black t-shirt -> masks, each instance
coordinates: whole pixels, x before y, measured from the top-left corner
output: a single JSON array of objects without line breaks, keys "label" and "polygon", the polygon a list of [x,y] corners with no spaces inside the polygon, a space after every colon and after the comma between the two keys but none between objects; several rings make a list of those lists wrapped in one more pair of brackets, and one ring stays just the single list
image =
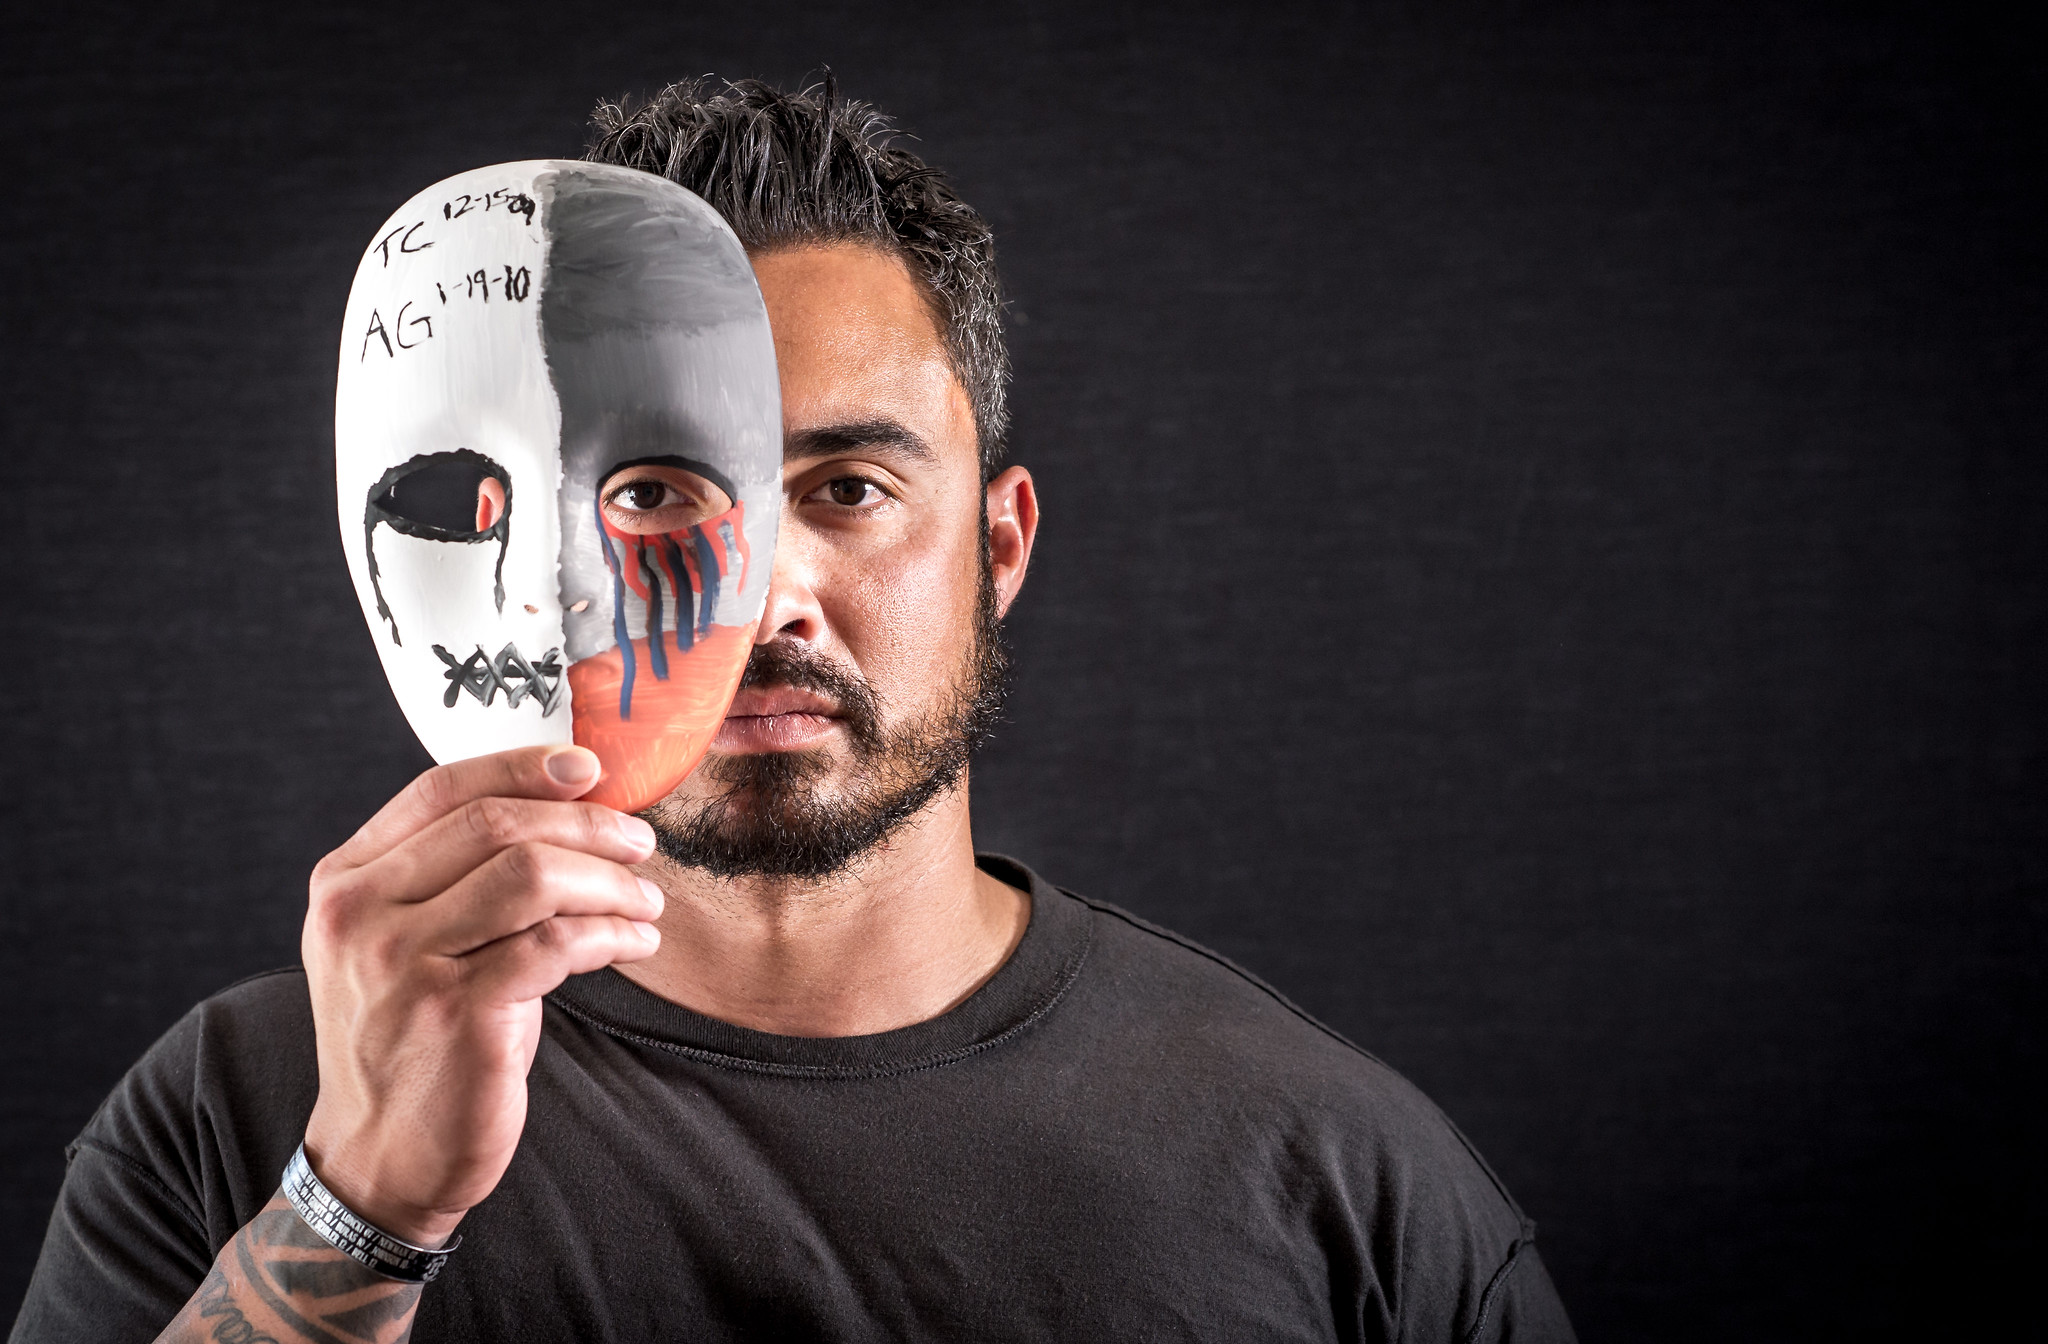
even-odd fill
[{"label": "black t-shirt", "polygon": [[[413,1338],[419,1341],[874,1340],[1570,1340],[1573,1333],[1532,1242],[1533,1227],[1458,1131],[1412,1085],[1216,955],[1113,908],[1055,889],[1008,860],[982,864],[1032,894],[1030,926],[1012,957],[975,996],[937,1019],[875,1036],[816,1039],[761,1034],[686,1011],[609,970],[573,979],[548,998],[523,1138],[499,1188],[463,1221],[463,1244],[424,1295]],[[14,1341],[151,1340],[195,1289],[219,1249],[273,1194],[317,1095],[314,1037],[304,973],[291,969],[246,981],[198,1005],[131,1070],[79,1137]]]}]

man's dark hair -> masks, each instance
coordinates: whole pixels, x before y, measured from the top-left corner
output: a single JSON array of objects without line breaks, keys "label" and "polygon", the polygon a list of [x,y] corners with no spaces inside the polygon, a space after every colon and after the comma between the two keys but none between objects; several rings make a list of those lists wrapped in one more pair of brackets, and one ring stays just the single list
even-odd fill
[{"label": "man's dark hair", "polygon": [[842,98],[828,71],[823,83],[787,93],[761,81],[716,82],[708,78],[675,83],[644,103],[601,102],[591,118],[596,136],[586,159],[653,172],[686,187],[716,208],[750,250],[814,243],[864,242],[900,255],[922,282],[942,327],[952,368],[971,400],[984,479],[993,475],[1004,454],[1008,357],[1000,326],[1001,301],[991,229],[956,193],[940,171],[891,143],[897,132],[889,120],[868,103]]}]

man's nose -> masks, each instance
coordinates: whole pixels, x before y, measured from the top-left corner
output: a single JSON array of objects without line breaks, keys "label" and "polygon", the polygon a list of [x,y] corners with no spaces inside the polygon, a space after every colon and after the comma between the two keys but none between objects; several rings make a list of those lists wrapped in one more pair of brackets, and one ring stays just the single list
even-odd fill
[{"label": "man's nose", "polygon": [[793,526],[786,507],[779,526],[771,578],[760,624],[755,634],[755,645],[765,645],[778,638],[788,638],[807,645],[821,642],[827,632],[823,611],[816,594],[817,565],[800,527]]}]

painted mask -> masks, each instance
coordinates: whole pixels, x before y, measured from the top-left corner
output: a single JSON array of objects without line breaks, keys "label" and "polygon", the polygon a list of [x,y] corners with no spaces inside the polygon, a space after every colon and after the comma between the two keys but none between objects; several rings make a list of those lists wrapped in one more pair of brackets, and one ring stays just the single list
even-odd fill
[{"label": "painted mask", "polygon": [[586,798],[633,811],[661,798],[689,772],[719,727],[743,669],[766,596],[780,507],[781,426],[779,388],[767,316],[745,252],[718,214],[687,190],[645,172],[575,162],[533,161],[468,171],[419,194],[383,225],[360,263],[345,315],[336,403],[336,468],[342,538],[352,576],[395,697],[429,753],[441,763],[521,745],[573,741],[597,752],[605,774]]}]

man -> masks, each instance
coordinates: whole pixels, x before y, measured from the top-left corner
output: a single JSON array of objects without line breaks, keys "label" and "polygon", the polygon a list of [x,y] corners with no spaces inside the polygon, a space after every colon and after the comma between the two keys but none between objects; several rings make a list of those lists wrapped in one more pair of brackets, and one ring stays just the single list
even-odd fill
[{"label": "man", "polygon": [[[257,1341],[439,1339],[1570,1339],[1525,1218],[1455,1129],[1407,1083],[1215,955],[972,848],[966,758],[1000,702],[999,621],[1024,582],[1038,520],[1031,475],[1000,464],[1005,366],[987,227],[862,104],[747,85],[674,87],[637,112],[602,107],[595,159],[666,174],[719,208],[748,247],[773,328],[785,419],[785,511],[765,613],[739,695],[699,770],[639,819],[576,801],[596,781],[596,760],[573,746],[521,750],[428,771],[315,869],[300,970],[254,978],[202,1004],[150,1051],[81,1135],[15,1338]],[[364,1267],[364,1246],[379,1237],[439,1277],[404,1283]]]}]

